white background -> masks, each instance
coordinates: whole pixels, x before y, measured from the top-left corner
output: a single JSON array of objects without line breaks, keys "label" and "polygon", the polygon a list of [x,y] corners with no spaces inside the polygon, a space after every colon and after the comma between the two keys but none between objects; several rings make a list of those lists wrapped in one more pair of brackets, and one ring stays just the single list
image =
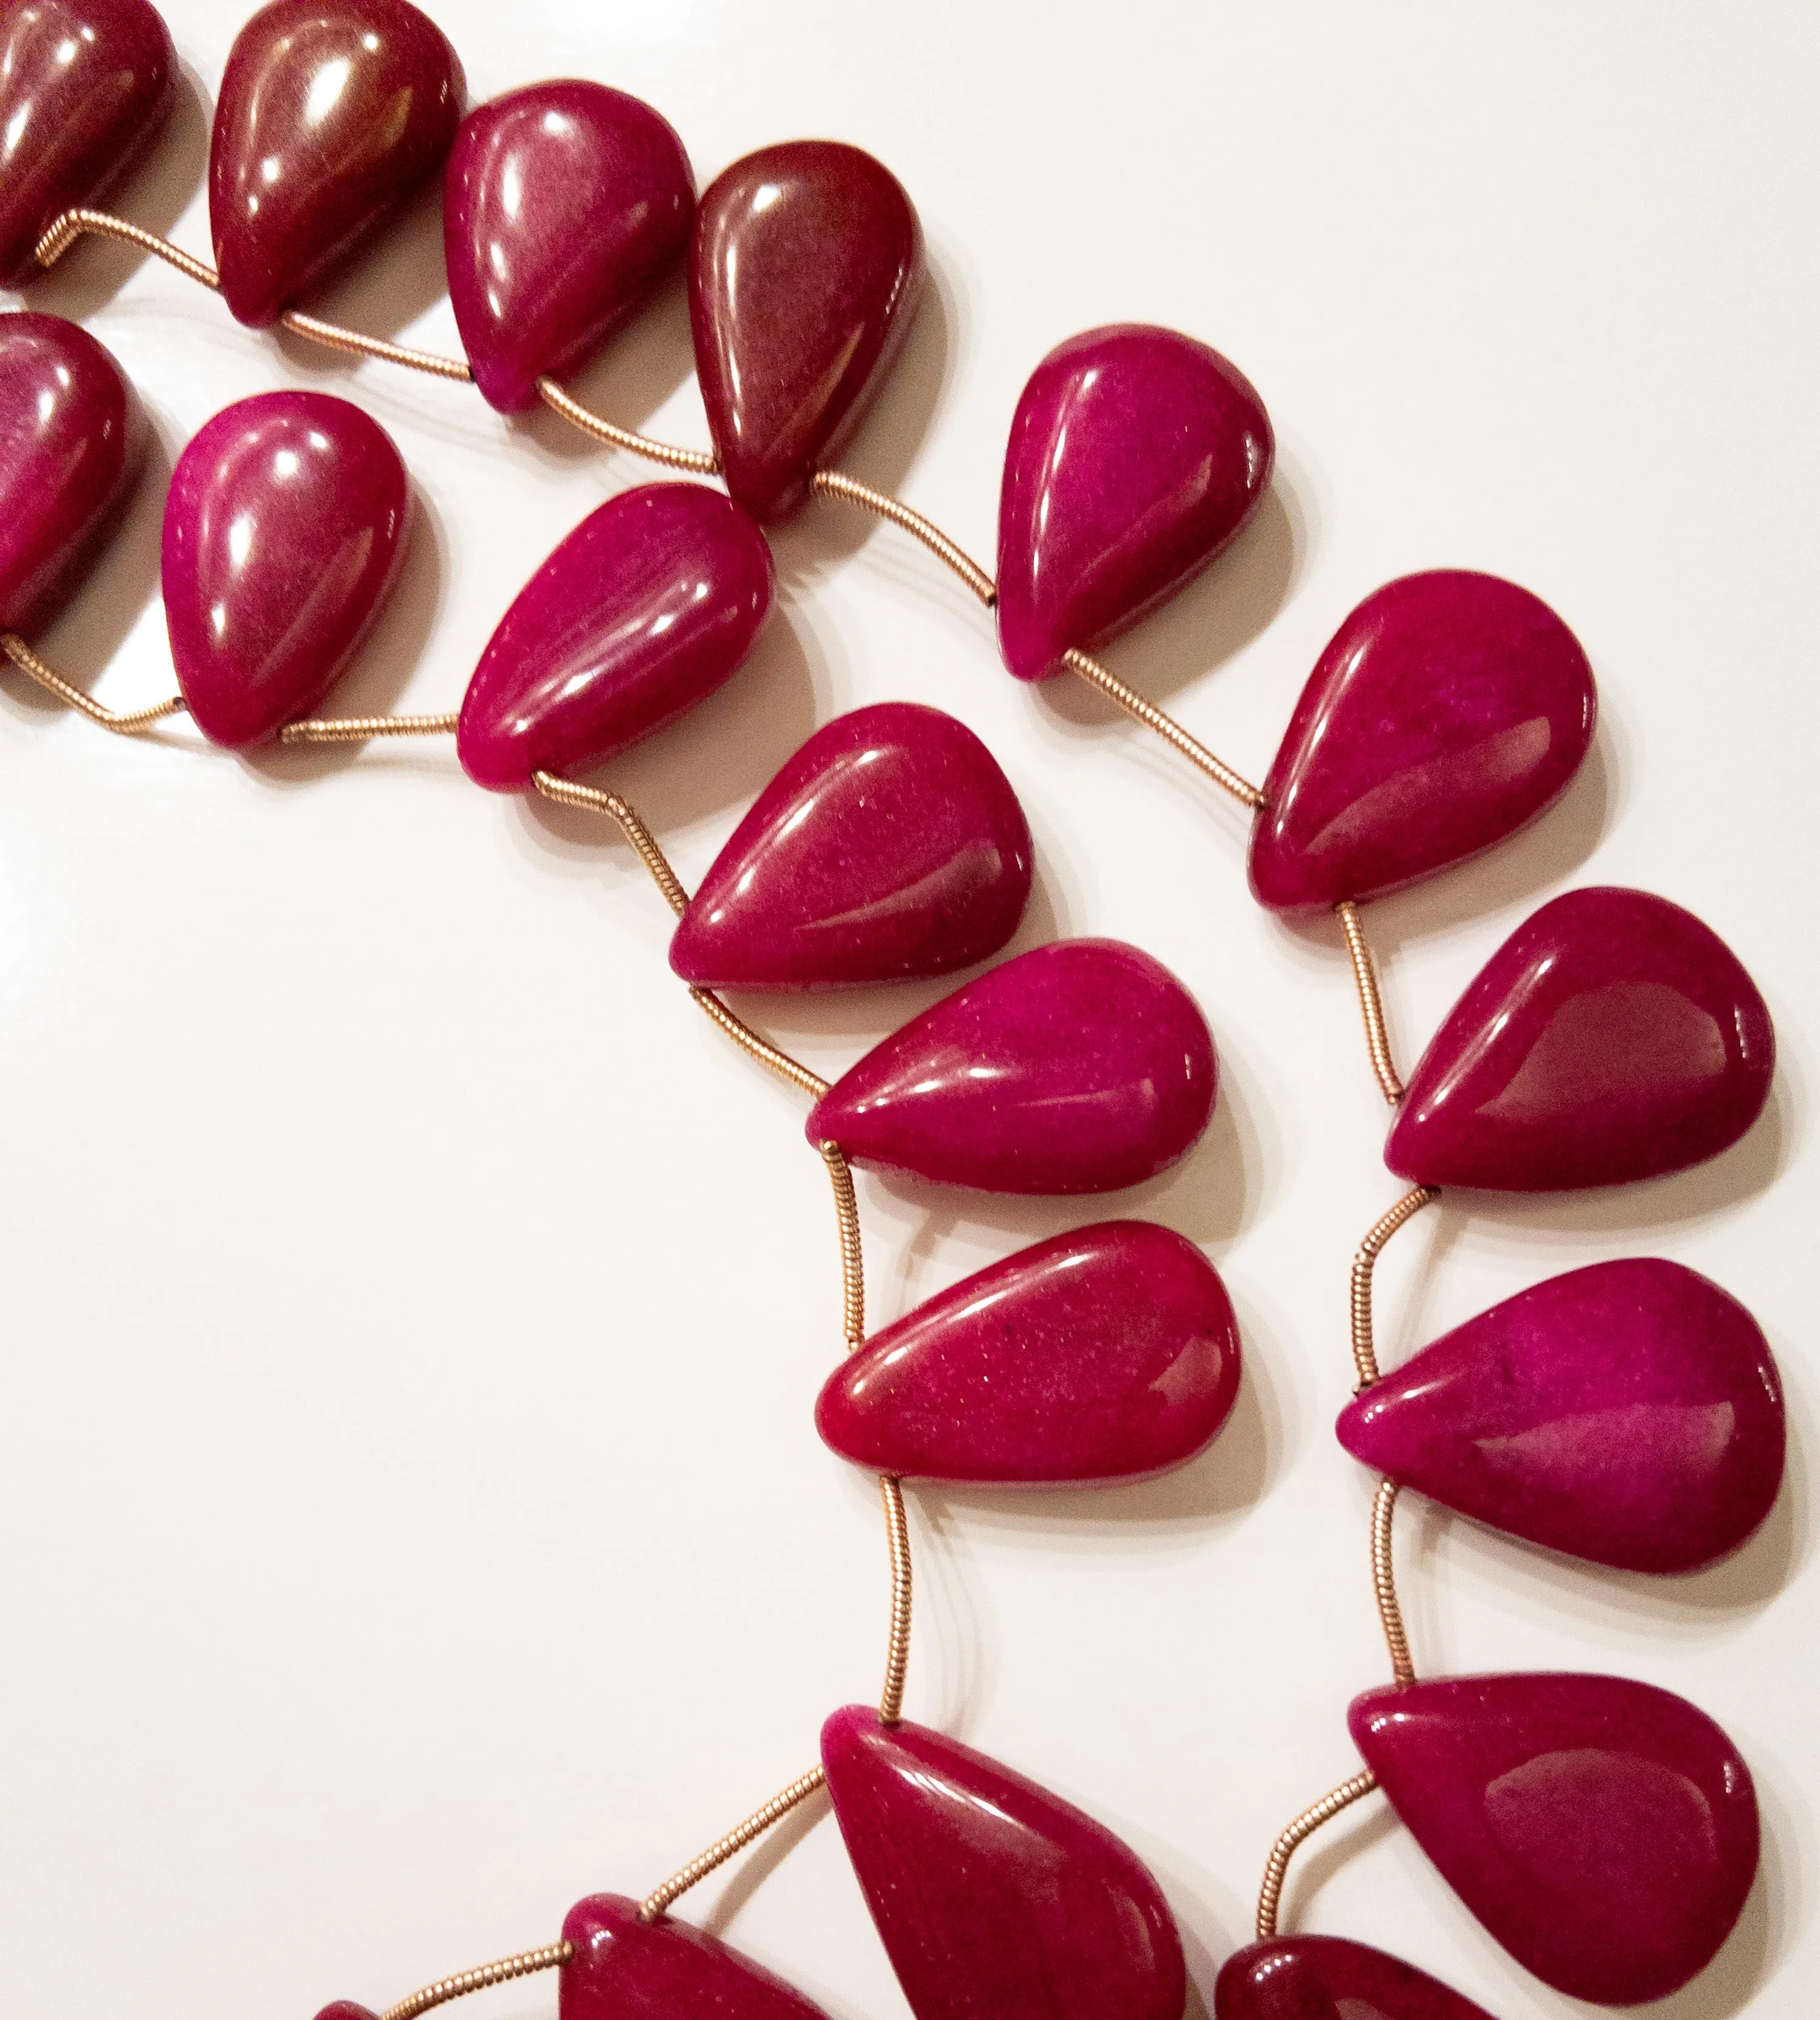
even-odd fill
[{"label": "white background", "polygon": [[[380,2007],[421,1982],[554,1935],[569,1903],[592,1891],[642,1892],[808,1764],[820,1716],[877,1692],[885,1637],[885,1551],[873,1484],[823,1451],[810,1424],[818,1382],[839,1352],[837,1259],[825,1175],[801,1134],[802,1104],[721,1041],[670,979],[667,915],[627,850],[579,816],[481,795],[445,745],[243,761],[169,739],[128,744],[6,678],[0,694],[0,2008],[35,2020],[304,2019],[334,1996]],[[1731,1153],[1680,1178],[1589,1197],[1451,1200],[1400,1238],[1380,1274],[1386,1361],[1495,1299],[1571,1265],[1656,1252],[1706,1270],[1754,1310],[1787,1382],[1789,1483],[1767,1530],[1734,1561],[1668,1583],[1579,1568],[1421,1510],[1401,1532],[1417,1661],[1428,1670],[1590,1666],[1682,1691],[1720,1719],[1752,1764],[1764,1804],[1764,1875],[1716,1967],[1667,2004],[1674,2020],[1810,2011],[1819,1968],[1812,1711],[1820,1583],[1813,1556],[1816,290],[1820,18],[1796,0],[1746,9],[1668,4],[1031,6],[438,0],[478,99],[541,76],[591,74],[649,98],[678,125],[702,179],[759,144],[834,135],[878,153],[903,177],[926,227],[934,280],[900,369],[847,463],[992,557],[999,460],[1018,391],[1055,342],[1116,318],[1179,325],[1237,360],[1261,388],[1280,434],[1273,489],[1234,550],[1110,656],[1115,667],[1255,779],[1319,649],[1347,609],[1389,577],[1457,563],[1535,589],[1568,619],[1591,655],[1603,718],[1591,760],[1564,802],[1520,840],[1468,869],[1373,908],[1370,927],[1404,1066],[1501,937],[1546,896],[1589,881],[1639,885],[1711,922],[1757,978],[1782,1047],[1769,1113]],[[1020,687],[965,593],[910,543],[824,506],[783,532],[781,609],[749,667],[682,725],[612,769],[692,882],[762,783],[818,722],[867,701],[910,697],[946,707],[984,736],[1033,822],[1039,889],[1017,945],[1081,932],[1125,937],[1169,963],[1215,1031],[1223,1081],[1200,1147],[1165,1179],[1116,1201],[1001,1201],[895,1182],[862,1181],[875,1320],[893,1317],[987,1259],[1110,1211],[1165,1221],[1206,1246],[1237,1301],[1248,1381],[1216,1446],[1186,1472],[1141,1489],[1019,1498],[919,1493],[911,1713],[1034,1775],[1106,1820],[1150,1862],[1204,1989],[1244,1939],[1270,1839],[1288,1816],[1353,1771],[1343,1712],[1387,1673],[1365,1574],[1370,1483],[1328,1427],[1348,1392],[1347,1264],[1364,1229],[1397,1195],[1336,931],[1273,924],[1248,898],[1234,807],[1086,691]],[[336,707],[452,709],[505,603],[571,525],[648,468],[594,452],[552,420],[508,425],[469,390],[354,366],[231,323],[219,302],[157,265],[90,243],[38,288],[114,348],[144,394],[161,445],[123,538],[42,643],[67,674],[134,707],[169,692],[156,534],[170,460],[226,401],[271,386],[345,392],[393,432],[423,508],[401,590]],[[1287,1923],[1375,1940],[1440,1973],[1504,2020],[1582,2011],[1528,1981],[1476,1927],[1379,1802],[1331,1828],[1293,1879]],[[684,1909],[801,1984],[839,2020],[904,2011],[823,1808],[707,1885]],[[205,253],[208,111],[240,13],[220,0],[173,0],[186,71],[174,129],[116,207]],[[418,211],[318,307],[455,349],[434,204]],[[605,412],[703,442],[679,289],[617,344],[578,389]],[[937,990],[741,1007],[831,1075]],[[554,2010],[547,1978],[477,2000],[478,2017]]]}]

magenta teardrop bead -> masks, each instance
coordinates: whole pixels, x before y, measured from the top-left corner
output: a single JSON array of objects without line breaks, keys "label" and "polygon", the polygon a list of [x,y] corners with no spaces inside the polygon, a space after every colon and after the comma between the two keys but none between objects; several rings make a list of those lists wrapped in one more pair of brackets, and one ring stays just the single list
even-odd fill
[{"label": "magenta teardrop bead", "polygon": [[1182,2020],[1187,1988],[1180,1941],[1168,1906],[1151,1875],[1120,1839],[1082,1812],[983,1755],[912,1723],[885,1727],[871,1707],[850,1706],[833,1713],[822,1729],[822,1760],[843,1840],[915,2020]]},{"label": "magenta teardrop bead", "polygon": [[835,456],[854,431],[906,336],[925,278],[922,234],[916,213],[901,183],[873,156],[845,144],[813,140],[770,145],[733,163],[701,198],[691,258],[690,307],[698,378],[717,452],[730,494],[762,521],[783,518],[803,503],[812,472]]},{"label": "magenta teardrop bead", "polygon": [[1142,1182],[1175,1163],[1200,1137],[1212,1113],[1218,1076],[1213,1041],[1198,1008],[1168,969],[1137,949],[1110,939],[1075,939],[1041,946],[1003,964],[945,998],[870,1052],[819,1100],[805,1127],[811,1143],[834,1141],[854,1159],[960,1186],[1007,1193],[1070,1193],[1108,1191]]},{"label": "magenta teardrop bead", "polygon": [[1324,907],[1385,894],[1466,859],[1509,835],[1557,799],[1583,760],[1594,730],[1597,708],[1592,670],[1575,637],[1544,602],[1516,585],[1491,576],[1450,569],[1406,576],[1376,591],[1350,614],[1316,663],[1268,776],[1250,847],[1250,885],[1259,902],[1277,910]]},{"label": "magenta teardrop bead", "polygon": [[1063,652],[1097,649],[1179,589],[1234,536],[1259,503],[1272,474],[1275,441],[1268,416],[1254,388],[1234,365],[1209,347],[1172,329],[1120,324],[1088,331],[1063,342],[1041,361],[1023,391],[1014,417],[1002,481],[998,535],[997,617],[1001,652],[1011,673],[1027,681],[1059,673]]},{"label": "magenta teardrop bead", "polygon": [[458,758],[472,780],[493,790],[523,790],[539,770],[572,773],[598,764],[670,722],[725,683],[750,652],[771,605],[774,572],[768,546],[756,525],[725,496],[699,484],[667,483],[637,487],[598,507],[557,547],[512,603],[485,649],[462,703],[457,734]]},{"label": "magenta teardrop bead", "polygon": [[143,441],[141,412],[129,383],[113,356],[82,327],[59,318],[26,311],[0,314],[0,630],[27,633],[48,618],[73,586],[79,569],[111,526],[140,467]]},{"label": "magenta teardrop bead", "polygon": [[961,723],[933,708],[902,703],[873,705],[839,718],[816,732],[767,786],[714,862],[679,924],[670,948],[672,970],[692,985],[714,988],[796,990],[850,986],[950,972],[995,954],[1015,932],[1031,888],[1032,852],[1028,827],[1011,787],[986,747]]},{"label": "magenta teardrop bead", "polygon": [[1597,886],[1570,892],[1541,907],[1495,954],[1441,1026],[1411,1078],[1384,1153],[1392,1172],[1419,1183],[1528,1191],[1579,1187],[1641,1179],[1695,1164],[1724,1150],[1749,1129],[1767,1100],[1775,1063],[1774,1036],[1767,1010],[1746,972],[1720,939],[1693,915],[1664,899],[1637,891]]},{"label": "magenta teardrop bead", "polygon": [[1506,1300],[1446,1335],[1357,1397],[1340,1417],[1337,1433],[1345,1448],[1373,1469],[1465,1514],[1536,1542],[1622,1569],[1681,1572],[1708,1564],[1740,1545],[1764,1521],[1775,1499],[1784,1468],[1784,1407],[1777,1369],[1760,1330],[1743,1306],[1701,1275],[1666,1259],[1634,1259],[1598,1264],[1557,1277]]},{"label": "magenta teardrop bead", "polygon": [[1520,1673],[1448,1679],[1369,1691],[1354,1700],[1348,1715],[1352,1737],[1400,1818],[1469,1909],[1522,1965],[1560,1993],[1605,2004],[1631,2004],[1665,1996],[1690,1982],[1711,1960],[1738,1920],[1760,1855],[1758,1814],[1749,1771],[1719,1726],[1683,1698],[1638,1681],[1596,1675]]},{"label": "magenta teardrop bead", "polygon": [[377,2016],[370,2010],[354,2002],[337,2001],[321,2010],[315,2017],[315,2020],[377,2020]]},{"label": "magenta teardrop bead", "polygon": [[230,51],[215,114],[209,160],[209,216],[222,293],[231,313],[242,322],[262,327],[334,274],[371,234],[440,174],[461,117],[466,86],[457,55],[432,20],[407,0],[272,0],[245,22]]},{"label": "magenta teardrop bead", "polygon": [[1426,1973],[1380,1950],[1343,1938],[1313,1935],[1273,1938],[1252,1943],[1230,1958],[1219,1972],[1215,1988],[1215,2020],[1492,2020],[1483,2008]]},{"label": "magenta teardrop bead", "polygon": [[693,174],[679,136],[660,114],[638,99],[595,82],[566,79],[532,85],[488,102],[463,122],[449,155],[445,176],[445,242],[451,303],[477,387],[493,407],[510,413],[536,407],[539,376],[562,376],[585,362],[681,258],[695,213]]},{"label": "magenta teardrop bead", "polygon": [[965,1279],[875,1335],[834,1372],[817,1402],[816,1427],[834,1451],[870,1470],[903,1477],[997,1484],[1097,1483],[1140,1477],[1183,1463],[1206,1447],[1228,1417],[1239,1387],[1241,1349],[1230,1302],[1219,1277],[1197,1247],[1171,1230],[1146,1222],[1117,1221],[1084,1227],[1029,1248]]},{"label": "magenta teardrop bead", "polygon": [[735,1949],[696,1927],[663,1917],[648,1924],[640,1921],[638,1902],[605,1894],[585,1898],[569,1910],[561,1932],[575,1953],[559,1972],[558,2020],[827,2020],[821,2008]]},{"label": "magenta teardrop bead", "polygon": [[22,287],[43,271],[35,258],[36,245],[56,219],[70,209],[98,205],[162,129],[173,101],[177,63],[168,30],[159,13],[143,0],[33,0],[0,11],[0,286]]},{"label": "magenta teardrop bead", "polygon": [[409,484],[399,454],[383,428],[351,402],[321,393],[285,391],[248,398],[213,417],[186,447],[173,472],[163,521],[162,583],[167,627],[177,678],[191,717],[209,739],[231,748],[259,743],[319,703],[354,656],[388,595],[402,560],[409,514]]}]

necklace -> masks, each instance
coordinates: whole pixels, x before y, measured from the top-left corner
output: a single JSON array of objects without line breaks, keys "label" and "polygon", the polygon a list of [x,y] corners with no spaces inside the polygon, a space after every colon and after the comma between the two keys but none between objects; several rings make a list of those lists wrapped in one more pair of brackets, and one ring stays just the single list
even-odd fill
[{"label": "necklace", "polygon": [[[891,1958],[917,2013],[1179,2015],[1186,1993],[1181,1949],[1161,1891],[1113,1834],[1004,1767],[901,1718],[911,1593],[903,1480],[1109,1480],[1181,1464],[1216,1436],[1238,1386],[1239,1342],[1222,1286],[1197,1249],[1142,1223],[1112,1222],[1039,1244],[866,1338],[851,1159],[950,1184],[1064,1196],[1121,1189],[1168,1167],[1206,1127],[1217,1075],[1206,1024],[1175,979],[1135,948],[1063,940],[988,970],[828,1085],[758,1035],[717,994],[943,974],[990,959],[1017,925],[1030,886],[1030,837],[1011,788],[977,739],[934,711],[889,706],[826,725],[767,790],[692,901],[631,806],[569,776],[604,762],[732,678],[759,633],[773,590],[765,524],[819,495],[877,514],[916,536],[992,610],[1014,675],[1086,679],[1253,812],[1252,888],[1274,910],[1336,910],[1352,959],[1372,1069],[1395,1116],[1386,1161],[1413,1188],[1369,1231],[1354,1268],[1349,1449],[1386,1476],[1373,1517],[1373,1576],[1395,1682],[1357,1701],[1350,1723],[1367,1768],[1288,1827],[1267,1864],[1255,1946],[1227,1964],[1214,1996],[1222,2020],[1299,2011],[1318,1994],[1415,2015],[1477,2010],[1380,1952],[1276,1929],[1287,1862],[1310,1829],[1379,1787],[1460,1895],[1517,1960],[1560,1990],[1627,2004],[1688,1982],[1724,1940],[1756,1867],[1750,1778],[1725,1736],[1684,1701],[1618,1679],[1529,1676],[1417,1681],[1395,1594],[1391,1526],[1402,1486],[1552,1548],[1640,1570],[1686,1569],[1741,1543],[1767,1513],[1781,1476],[1781,1398],[1761,1334],[1726,1294],[1668,1263],[1607,1263],[1536,1286],[1379,1377],[1371,1277],[1382,1245],[1442,1187],[1539,1190],[1633,1180],[1713,1156],[1750,1127],[1767,1095],[1773,1045],[1761,999],[1720,942],[1677,907],[1637,892],[1581,891],[1546,906],[1491,959],[1403,1088],[1391,1056],[1359,906],[1498,842],[1560,794],[1593,732],[1590,670],[1561,620],[1513,584],[1454,571],[1401,579],[1355,609],[1320,659],[1265,785],[1255,788],[1090,656],[1212,559],[1264,495],[1273,439],[1256,392],[1218,353],[1171,331],[1118,325],[1064,343],[1038,366],[1012,423],[995,581],[919,514],[828,467],[907,327],[922,265],[916,215],[894,178],[859,151],[816,142],[761,150],[723,173],[701,199],[670,129],[624,95],[572,82],[507,95],[462,122],[460,67],[437,30],[399,0],[261,12],[223,78],[211,181],[216,268],[86,205],[153,126],[169,88],[169,39],[149,8],[115,3],[35,13],[10,86],[58,137],[38,183],[9,185],[8,263],[53,262],[85,231],[127,238],[220,291],[236,317],[478,386],[505,412],[540,401],[592,436],[727,485],[651,485],[608,501],[558,547],[500,623],[456,717],[339,718],[315,714],[383,601],[403,550],[409,493],[396,449],[358,409],[322,394],[272,394],[230,407],[191,441],[172,480],[163,579],[181,697],[125,715],[100,708],[25,640],[132,474],[133,399],[116,365],[74,326],[26,315],[6,327],[6,654],[23,674],[111,729],[142,736],[179,708],[227,747],[451,733],[470,779],[598,813],[618,824],[679,919],[671,965],[721,1030],[813,1102],[807,1128],[834,1189],[851,1357],[823,1390],[817,1422],[833,1449],[881,1476],[892,1594],[880,1706],[834,1714],[816,1766],[643,1900],[594,1896],[551,1943],[438,1983],[388,2009],[399,2020],[489,1983],[555,1967],[570,2020],[634,2011],[812,2012],[797,1995],[668,1912],[693,1884],[825,1786]],[[452,296],[468,360],[435,358],[333,328],[291,306],[446,161]],[[685,248],[713,455],[646,442],[588,412],[560,383]],[[579,271],[562,194],[579,194],[594,261]],[[368,146],[384,104],[409,107],[377,158]]]}]

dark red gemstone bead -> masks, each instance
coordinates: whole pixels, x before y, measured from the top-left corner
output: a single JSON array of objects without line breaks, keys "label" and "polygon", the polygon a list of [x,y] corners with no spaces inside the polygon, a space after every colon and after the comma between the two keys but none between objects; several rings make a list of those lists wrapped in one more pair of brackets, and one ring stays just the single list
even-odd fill
[{"label": "dark red gemstone bead", "polygon": [[1484,2010],[1431,1976],[1377,1949],[1339,1938],[1311,1935],[1277,1938],[1251,1944],[1226,1960],[1215,1984],[1215,2020],[1492,2020]]}]

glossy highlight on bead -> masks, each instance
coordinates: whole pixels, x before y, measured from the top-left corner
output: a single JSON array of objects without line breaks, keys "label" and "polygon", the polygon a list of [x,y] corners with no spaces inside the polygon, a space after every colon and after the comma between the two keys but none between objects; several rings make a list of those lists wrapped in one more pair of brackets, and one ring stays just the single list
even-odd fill
[{"label": "glossy highlight on bead", "polygon": [[1467,859],[1509,836],[1559,798],[1585,758],[1596,725],[1597,702],[1591,667],[1572,632],[1540,598],[1502,579],[1461,569],[1407,576],[1373,593],[1348,616],[1317,660],[1263,787],[1267,801],[1254,825],[1248,867],[1253,895],[1274,910],[1324,908],[1382,896]]},{"label": "glossy highlight on bead", "polygon": [[462,703],[457,733],[457,756],[470,779],[493,790],[524,790],[539,770],[562,774],[591,767],[661,728],[724,685],[749,656],[771,605],[774,577],[769,547],[755,524],[725,496],[699,484],[670,483],[641,486],[608,500],[563,540],[516,598],[485,649]]},{"label": "glossy highlight on bead", "polygon": [[663,1916],[647,1924],[640,1919],[640,1903],[628,1898],[603,1894],[578,1902],[565,1920],[561,1937],[573,1946],[574,1955],[560,1970],[558,2020],[688,2020],[690,2016],[713,2016],[713,2020],[827,2020],[822,2009],[761,1967],[704,1931]]},{"label": "glossy highlight on bead", "polygon": [[584,364],[681,260],[694,217],[694,176],[680,138],[658,112],[632,96],[589,81],[564,79],[529,85],[489,101],[467,116],[456,135],[445,171],[445,242],[451,304],[478,388],[493,407],[510,413],[536,407],[540,376],[561,377]]},{"label": "glossy highlight on bead", "polygon": [[410,493],[403,462],[385,431],[351,403],[327,394],[285,391],[254,396],[223,409],[198,432],[177,461],[166,502],[162,543],[162,587],[167,627],[178,682],[195,724],[214,743],[234,749],[256,744],[318,704],[351,662],[388,597],[404,556]]},{"label": "glossy highlight on bead", "polygon": [[855,710],[819,728],[765,787],[702,881],[671,941],[670,967],[692,986],[768,990],[842,987],[951,972],[997,953],[1016,929],[1030,892],[1033,856],[1028,825],[1008,780],[980,739],[954,718],[922,705],[890,702]]},{"label": "glossy highlight on bead", "polygon": [[1114,1190],[1155,1175],[1183,1155],[1204,1132],[1215,1099],[1217,1068],[1212,1037],[1193,1000],[1164,965],[1132,946],[1107,939],[1074,939],[1042,946],[1002,964],[939,1002],[868,1053],[818,1102],[805,1127],[811,1143],[836,1142],[852,1158],[944,1183],[1007,1193],[1070,1193]]},{"label": "glossy highlight on bead", "polygon": [[1297,1935],[1253,1942],[1230,1957],[1220,1970],[1215,1987],[1214,2020],[1493,2020],[1483,2008],[1427,1974],[1379,1949],[1332,1936]]},{"label": "glossy highlight on bead", "polygon": [[1634,890],[1596,886],[1568,893],[1540,908],[1495,954],[1441,1026],[1411,1077],[1384,1154],[1391,1171],[1415,1183],[1530,1191],[1584,1187],[1654,1177],[1698,1163],[1729,1147],[1753,1124],[1767,1099],[1775,1057],[1770,1014],[1750,978],[1725,944],[1694,915],[1661,898]]}]

